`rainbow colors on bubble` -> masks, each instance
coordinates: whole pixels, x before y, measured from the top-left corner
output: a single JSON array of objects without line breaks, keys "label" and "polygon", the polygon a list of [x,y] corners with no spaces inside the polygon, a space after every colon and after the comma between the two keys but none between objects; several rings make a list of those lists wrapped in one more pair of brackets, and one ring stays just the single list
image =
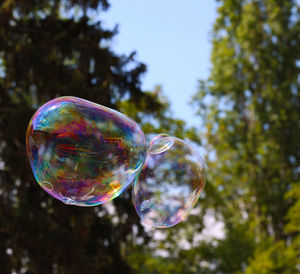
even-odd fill
[{"label": "rainbow colors on bubble", "polygon": [[98,205],[110,201],[121,193],[133,181],[144,162],[147,150],[144,134],[137,124],[124,115],[113,110],[82,99],[71,97],[60,97],[45,104],[35,113],[29,125],[27,133],[27,150],[34,176],[41,187],[52,196],[66,203],[82,206],[89,206]]},{"label": "rainbow colors on bubble", "polygon": [[157,136],[147,145],[144,133],[137,123],[121,113],[111,109],[83,99],[68,96],[54,99],[40,107],[33,116],[28,126],[26,138],[27,152],[34,176],[39,185],[49,194],[55,198],[65,203],[80,206],[93,206],[102,204],[110,201],[119,195],[134,182],[133,198],[136,211],[144,223],[156,227],[170,227],[184,220],[196,202],[205,185],[205,164],[195,149],[182,140],[163,134]]}]

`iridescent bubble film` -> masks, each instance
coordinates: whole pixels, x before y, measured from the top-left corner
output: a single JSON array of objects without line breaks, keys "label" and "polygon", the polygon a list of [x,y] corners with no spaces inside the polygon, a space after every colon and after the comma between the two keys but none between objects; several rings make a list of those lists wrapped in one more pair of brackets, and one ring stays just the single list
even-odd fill
[{"label": "iridescent bubble film", "polygon": [[134,183],[133,196],[135,208],[143,223],[147,224],[154,227],[165,228],[173,226],[185,219],[188,214],[197,201],[201,192],[204,188],[205,184],[205,165],[202,159],[195,149],[180,139],[163,134],[154,138],[150,144],[145,164],[140,174],[136,179]]},{"label": "iridescent bubble film", "polygon": [[89,206],[101,204],[109,201],[117,196],[132,182],[143,165],[147,151],[144,134],[136,123],[121,113],[100,105],[75,97],[60,97],[45,104],[36,112],[29,123],[26,139],[28,156],[36,180],[45,191],[54,197],[68,204],[83,206]]}]

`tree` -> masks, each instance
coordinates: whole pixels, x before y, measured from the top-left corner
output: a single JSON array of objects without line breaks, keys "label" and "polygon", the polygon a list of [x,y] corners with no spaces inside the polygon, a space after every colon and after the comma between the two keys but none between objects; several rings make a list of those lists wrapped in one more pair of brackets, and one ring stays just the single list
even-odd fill
[{"label": "tree", "polygon": [[299,240],[300,224],[296,211],[299,207],[299,194],[298,187],[300,180],[299,166],[300,162],[300,127],[299,120],[300,106],[299,97],[300,81],[299,77],[300,69],[300,6],[296,1],[255,0],[247,1],[224,0],[218,2],[218,13],[213,32],[212,67],[209,79],[201,82],[199,91],[194,98],[194,102],[198,107],[199,113],[205,119],[207,144],[209,151],[209,180],[214,198],[207,200],[211,208],[221,215],[225,226],[225,239],[218,242],[217,246],[212,248],[216,253],[216,258],[209,258],[217,273],[295,273],[299,267]]},{"label": "tree", "polygon": [[[131,268],[126,261],[126,248],[136,236],[147,238],[131,203],[129,190],[108,206],[103,206],[92,208],[81,208],[64,205],[50,197],[35,183],[26,155],[25,142],[26,127],[31,117],[38,106],[55,97],[65,95],[77,96],[117,109],[121,101],[126,99],[134,107],[143,102],[145,112],[154,113],[162,108],[162,104],[152,96],[142,91],[140,85],[141,77],[146,70],[145,65],[136,61],[134,55],[120,57],[110,50],[110,42],[117,30],[103,30],[100,21],[91,19],[94,11],[100,14],[109,7],[107,0],[69,1],[54,0],[50,1],[15,1],[7,0],[0,2],[0,167],[0,255],[1,273],[86,273],[131,273]],[[132,233],[133,227],[137,228],[136,234]],[[114,209],[115,213],[109,214]]]}]

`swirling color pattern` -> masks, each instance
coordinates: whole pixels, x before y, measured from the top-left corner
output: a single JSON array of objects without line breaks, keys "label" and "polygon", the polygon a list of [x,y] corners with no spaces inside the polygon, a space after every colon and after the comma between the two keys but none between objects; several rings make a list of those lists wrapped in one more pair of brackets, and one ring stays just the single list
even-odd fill
[{"label": "swirling color pattern", "polygon": [[82,206],[92,206],[107,202],[118,196],[134,179],[144,164],[147,152],[145,137],[139,126],[133,121],[121,113],[97,104],[75,97],[61,97],[44,104],[34,115],[29,124],[26,137],[27,151],[31,166],[35,177],[40,186],[49,194],[67,204],[72,204]]}]

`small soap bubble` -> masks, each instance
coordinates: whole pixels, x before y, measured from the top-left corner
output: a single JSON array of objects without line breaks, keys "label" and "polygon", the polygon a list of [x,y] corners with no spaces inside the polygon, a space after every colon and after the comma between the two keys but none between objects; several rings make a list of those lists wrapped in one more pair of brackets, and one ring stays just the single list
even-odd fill
[{"label": "small soap bubble", "polygon": [[173,138],[166,134],[160,134],[158,135],[152,139],[149,145],[149,152],[153,154],[158,154],[163,152],[169,149],[173,144]]},{"label": "small soap bubble", "polygon": [[91,206],[105,203],[116,197],[126,189],[132,182],[142,167],[146,158],[147,148],[144,134],[138,125],[126,116],[109,108],[75,97],[61,97],[53,100],[40,107],[31,120],[28,127],[26,136],[27,152],[33,173],[40,186],[50,195],[67,204],[82,206]]},{"label": "small soap bubble", "polygon": [[163,134],[156,137],[151,141],[145,163],[140,175],[136,177],[134,184],[133,193],[134,206],[143,223],[154,227],[165,228],[173,226],[184,220],[197,201],[201,192],[204,188],[205,184],[205,166],[204,162],[198,153],[191,145],[180,139]]},{"label": "small soap bubble", "polygon": [[52,191],[53,189],[53,187],[51,183],[46,181],[44,181],[40,184],[41,186],[41,187],[48,191]]}]

